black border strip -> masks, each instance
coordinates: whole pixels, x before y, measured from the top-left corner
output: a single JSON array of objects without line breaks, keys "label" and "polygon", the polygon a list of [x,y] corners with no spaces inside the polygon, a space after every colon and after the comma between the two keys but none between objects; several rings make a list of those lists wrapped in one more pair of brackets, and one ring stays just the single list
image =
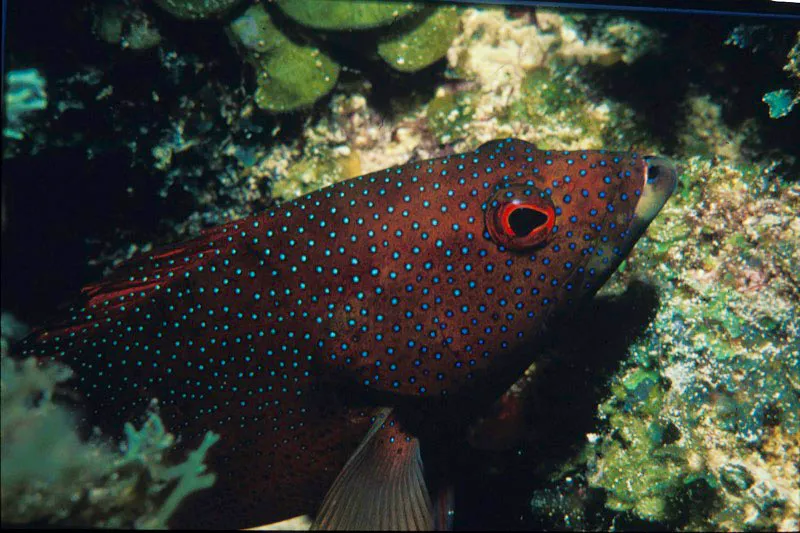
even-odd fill
[{"label": "black border strip", "polygon": [[786,1],[762,0],[575,0],[487,0],[437,0],[446,3],[543,7],[646,12],[677,13],[707,15],[747,16],[793,20],[800,20],[800,0]]}]

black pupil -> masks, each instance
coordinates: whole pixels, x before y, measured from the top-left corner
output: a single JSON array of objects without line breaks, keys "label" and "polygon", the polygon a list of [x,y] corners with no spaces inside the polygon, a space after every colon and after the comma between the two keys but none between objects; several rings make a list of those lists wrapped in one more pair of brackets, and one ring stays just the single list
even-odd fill
[{"label": "black pupil", "polygon": [[535,229],[543,225],[547,222],[547,216],[543,213],[535,209],[522,207],[514,210],[509,216],[508,223],[515,236],[522,237],[529,235]]}]

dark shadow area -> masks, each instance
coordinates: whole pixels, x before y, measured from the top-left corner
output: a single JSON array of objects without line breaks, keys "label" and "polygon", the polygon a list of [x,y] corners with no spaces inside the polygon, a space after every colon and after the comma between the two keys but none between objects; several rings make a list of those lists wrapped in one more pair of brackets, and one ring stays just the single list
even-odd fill
[{"label": "dark shadow area", "polygon": [[[457,462],[459,466],[453,472],[456,491],[456,529],[477,530],[523,530],[533,528],[558,528],[558,516],[535,516],[531,514],[530,498],[535,491],[551,485],[548,479],[556,469],[575,456],[585,443],[587,433],[594,431],[597,425],[596,408],[608,392],[607,385],[610,377],[625,357],[629,346],[647,327],[658,305],[658,296],[654,287],[641,283],[633,283],[620,296],[596,298],[582,309],[569,323],[555,325],[541,351],[549,359],[535,378],[535,387],[526,404],[526,421],[527,435],[521,446],[506,452],[486,452],[462,447]],[[585,492],[583,496],[589,509],[593,506],[607,518],[597,494]]]},{"label": "dark shadow area", "polygon": [[[220,98],[240,82],[241,62],[219,26],[176,22],[151,5],[160,25],[181,24],[180,31],[170,31],[162,49],[128,50],[102,42],[92,31],[96,6],[33,0],[9,3],[7,18],[7,69],[38,67],[47,81],[48,107],[28,119],[36,128],[18,143],[21,154],[3,161],[3,196],[6,222],[2,242],[2,307],[23,321],[35,325],[54,313],[56,307],[73,298],[82,285],[103,275],[101,267],[87,265],[90,260],[119,249],[130,242],[160,242],[170,235],[171,224],[184,219],[197,208],[196,198],[182,185],[180,175],[166,198],[158,193],[164,186],[166,172],[156,169],[152,149],[170,135],[172,117],[182,114],[181,98],[188,94],[196,103],[182,133],[187,139],[229,136],[220,112]],[[191,183],[215,178],[214,169],[208,169],[208,155],[201,147],[176,154],[174,167],[201,169],[185,179]],[[186,63],[167,70],[161,54],[176,49]],[[203,69],[195,70],[194,62],[203,64]]]},{"label": "dark shadow area", "polygon": [[50,149],[46,157],[36,156],[16,157],[4,163],[4,199],[7,221],[2,240],[2,308],[11,311],[24,321],[33,323],[41,321],[61,303],[77,292],[83,284],[101,275],[100,269],[91,267],[86,264],[99,242],[119,238],[118,232],[121,228],[134,223],[144,231],[154,230],[158,219],[152,216],[158,200],[128,193],[118,184],[126,182],[131,172],[124,153],[110,150],[97,158],[87,161],[80,157],[71,149]]},{"label": "dark shadow area", "polygon": [[[795,141],[800,135],[800,114],[796,111],[781,119],[771,119],[762,98],[767,92],[783,88],[793,90],[793,83],[788,72],[783,69],[796,32],[796,21],[752,18],[737,16],[688,15],[679,13],[662,13],[656,14],[624,13],[626,18],[639,21],[665,35],[660,49],[640,58],[632,64],[618,63],[610,67],[582,69],[581,74],[601,97],[609,97],[632,107],[645,128],[664,142],[670,152],[675,152],[678,142],[677,135],[684,112],[682,106],[688,94],[707,94],[722,105],[723,119],[732,128],[740,127],[745,120],[754,118],[760,129],[761,147],[746,147],[759,157],[777,151],[791,154],[796,152]],[[732,31],[740,25],[762,25],[761,31],[755,31],[746,49],[725,43]],[[797,175],[797,169],[782,169],[788,175]]]}]

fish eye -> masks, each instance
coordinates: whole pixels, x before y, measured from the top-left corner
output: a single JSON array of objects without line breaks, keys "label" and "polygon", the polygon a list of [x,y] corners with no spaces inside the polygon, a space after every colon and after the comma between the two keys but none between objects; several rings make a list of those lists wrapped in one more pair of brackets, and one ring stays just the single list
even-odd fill
[{"label": "fish eye", "polygon": [[538,228],[546,224],[548,219],[548,214],[533,206],[523,205],[511,205],[504,216],[503,221],[507,226],[506,232],[517,237],[526,237]]},{"label": "fish eye", "polygon": [[537,190],[533,195],[531,190],[519,191],[504,189],[497,193],[488,205],[486,213],[486,224],[490,235],[496,243],[514,250],[522,250],[541,245],[549,239],[555,222],[555,212],[552,202],[546,197],[540,195]]}]

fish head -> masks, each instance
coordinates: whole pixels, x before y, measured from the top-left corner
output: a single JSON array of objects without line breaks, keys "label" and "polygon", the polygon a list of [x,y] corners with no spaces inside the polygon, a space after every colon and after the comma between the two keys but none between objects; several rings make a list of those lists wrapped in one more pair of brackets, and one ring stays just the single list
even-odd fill
[{"label": "fish head", "polygon": [[522,275],[535,278],[531,291],[533,296],[549,294],[540,298],[544,304],[579,301],[594,294],[622,262],[675,189],[677,178],[675,167],[665,158],[626,152],[590,151],[547,151],[525,148],[522,153],[510,158],[526,161],[521,169],[503,176],[483,206],[486,234],[497,246],[497,253],[528,260],[518,261]]},{"label": "fish head", "polygon": [[363,176],[323,191],[337,225],[324,227],[330,234],[350,236],[318,261],[327,268],[335,267],[354,283],[333,286],[327,306],[328,337],[336,340],[322,363],[357,378],[366,387],[404,395],[425,396],[452,395],[493,381],[494,369],[512,372],[531,352],[530,347],[551,317],[594,293],[625,257],[674,188],[675,171],[666,160],[619,152],[591,151],[561,152],[541,150],[519,139],[506,139],[485,144],[473,151],[409,164]]}]

